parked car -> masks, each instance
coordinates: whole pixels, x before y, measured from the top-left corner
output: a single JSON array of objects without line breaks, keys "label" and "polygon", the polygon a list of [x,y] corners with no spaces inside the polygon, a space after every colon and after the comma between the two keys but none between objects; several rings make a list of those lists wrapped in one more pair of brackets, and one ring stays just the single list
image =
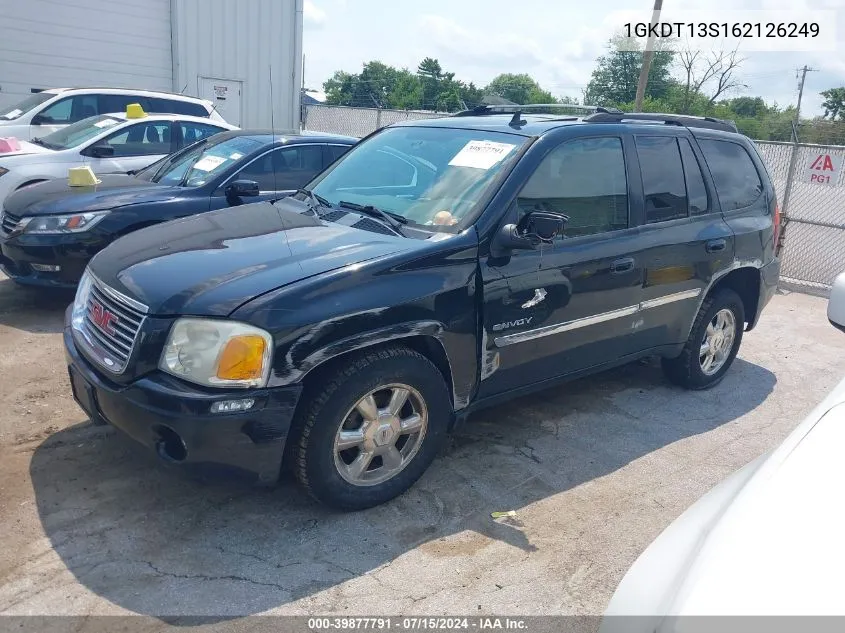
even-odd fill
[{"label": "parked car", "polygon": [[359,509],[382,503],[406,490],[428,468],[448,431],[474,410],[575,377],[651,355],[661,355],[669,379],[693,390],[718,384],[733,362],[745,331],[753,329],[776,287],[778,214],[775,193],[754,144],[721,121],[665,115],[659,122],[605,110],[584,118],[499,113],[483,108],[465,116],[396,124],[364,139],[298,194],[279,200],[206,213],[133,232],[94,256],[68,310],[64,340],[75,398],[93,420],[110,422],[173,463],[220,463],[253,473],[261,483],[275,480],[284,462],[316,499],[342,509]]},{"label": "parked car", "polygon": [[67,180],[57,179],[28,187],[8,197],[0,216],[0,266],[9,277],[22,284],[62,287],[75,287],[91,257],[118,237],[147,226],[173,219],[250,202],[278,198],[301,187],[350,148],[358,139],[333,135],[277,136],[269,131],[237,131],[223,132],[185,148],[132,175],[103,175],[97,187],[69,187]]},{"label": "parked car", "polygon": [[[643,552],[621,581],[609,603],[601,629],[606,633],[684,630],[676,627],[680,618],[695,615],[743,616],[845,616],[840,577],[845,563],[845,546],[842,541],[843,509],[838,502],[845,480],[841,451],[845,437],[845,379],[793,430],[781,445],[747,465],[715,487],[680,516]],[[830,296],[828,314],[831,323],[845,332],[845,273],[837,279]],[[817,630],[811,623],[800,630]],[[810,623],[819,619],[803,619]]]},{"label": "parked car", "polygon": [[14,105],[0,109],[0,137],[15,137],[21,140],[29,140],[50,134],[68,125],[96,115],[125,111],[130,103],[139,103],[146,112],[177,114],[206,118],[221,123],[225,122],[210,101],[184,95],[153,91],[112,88],[72,88],[68,89],[48,89],[30,95]]},{"label": "parked car", "polygon": [[66,178],[70,167],[89,166],[96,174],[123,173],[140,169],[185,146],[222,131],[238,129],[229,124],[186,115],[148,114],[139,118],[131,118],[124,113],[98,115],[75,123],[42,138],[20,142],[20,151],[0,153],[0,206],[10,193],[32,184],[55,178]]}]

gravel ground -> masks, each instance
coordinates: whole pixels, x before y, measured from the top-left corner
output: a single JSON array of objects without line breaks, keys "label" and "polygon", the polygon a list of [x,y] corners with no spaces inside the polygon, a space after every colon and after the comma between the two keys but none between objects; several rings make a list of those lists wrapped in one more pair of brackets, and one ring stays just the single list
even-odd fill
[{"label": "gravel ground", "polygon": [[[67,296],[47,300],[0,277],[0,614],[142,614],[150,616],[209,615],[226,619],[251,614],[600,614],[626,569],[660,531],[719,480],[779,442],[845,373],[845,337],[826,322],[824,299],[794,293],[775,296],[757,330],[747,335],[737,361],[722,384],[708,392],[686,392],[666,385],[656,362],[639,363],[527,397],[473,416],[414,489],[391,503],[359,514],[335,514],[309,501],[290,480],[271,490],[257,490],[239,482],[202,479],[163,465],[112,428],[92,426],[70,396],[60,335]],[[493,521],[491,511],[516,510],[515,518]]]}]

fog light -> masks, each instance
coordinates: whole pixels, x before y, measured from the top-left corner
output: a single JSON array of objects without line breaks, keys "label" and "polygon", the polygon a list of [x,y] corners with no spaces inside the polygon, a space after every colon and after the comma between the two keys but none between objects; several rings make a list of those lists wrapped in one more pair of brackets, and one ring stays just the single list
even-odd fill
[{"label": "fog light", "polygon": [[35,270],[39,272],[59,272],[62,268],[58,265],[42,264],[34,263],[30,263],[31,267]]},{"label": "fog light", "polygon": [[255,405],[255,400],[251,398],[247,399],[231,400],[214,402],[211,406],[211,413],[219,413],[243,411],[251,409]]}]

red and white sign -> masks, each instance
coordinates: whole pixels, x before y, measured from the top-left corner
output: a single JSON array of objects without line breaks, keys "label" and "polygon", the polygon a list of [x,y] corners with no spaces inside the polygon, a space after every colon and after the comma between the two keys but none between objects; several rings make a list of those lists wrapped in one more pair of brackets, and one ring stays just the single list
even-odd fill
[{"label": "red and white sign", "polygon": [[830,153],[821,153],[812,156],[809,164],[804,171],[802,177],[802,181],[810,184],[829,185],[836,186],[838,182],[843,160],[843,156]]}]

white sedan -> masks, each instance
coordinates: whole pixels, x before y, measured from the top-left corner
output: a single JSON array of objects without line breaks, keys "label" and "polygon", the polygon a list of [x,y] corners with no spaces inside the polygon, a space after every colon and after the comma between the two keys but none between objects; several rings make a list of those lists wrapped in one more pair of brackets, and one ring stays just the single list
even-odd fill
[{"label": "white sedan", "polygon": [[[755,628],[747,618],[708,619],[687,616],[798,616],[845,615],[842,574],[845,567],[845,504],[841,501],[845,484],[845,379],[795,429],[779,447],[755,460],[715,487],[678,518],[645,550],[624,577],[608,605],[601,627],[602,633],[760,630],[778,623],[770,619]],[[828,318],[833,325],[845,332],[845,272],[835,282],[828,305]],[[834,620],[805,618],[792,623],[796,631],[821,630],[810,625],[833,624]]]},{"label": "white sedan", "polygon": [[104,114],[85,119],[31,142],[5,139],[0,146],[0,205],[13,191],[37,182],[58,178],[66,178],[70,167],[90,166],[96,174],[121,173],[138,170],[185,146],[222,131],[238,128],[224,122],[185,115],[159,114],[146,114],[140,117],[131,118],[125,114]]}]

